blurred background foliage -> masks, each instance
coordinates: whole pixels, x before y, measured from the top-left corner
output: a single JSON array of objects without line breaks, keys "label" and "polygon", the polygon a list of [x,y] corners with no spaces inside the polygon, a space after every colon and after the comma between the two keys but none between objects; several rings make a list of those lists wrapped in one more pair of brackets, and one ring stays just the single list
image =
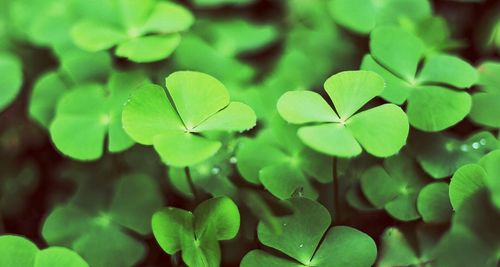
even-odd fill
[{"label": "blurred background foliage", "polygon": [[[483,156],[499,147],[498,130],[500,126],[500,67],[500,1],[434,0],[193,0],[173,1],[49,0],[0,0],[0,233],[26,236],[39,247],[58,245],[73,249],[92,266],[182,266],[180,255],[166,255],[151,235],[150,219],[154,211],[166,205],[192,210],[196,205],[195,196],[230,196],[239,206],[242,224],[237,239],[222,243],[222,266],[237,266],[248,251],[263,248],[256,237],[256,224],[259,220],[279,232],[279,217],[291,212],[280,200],[296,195],[318,200],[334,214],[342,213],[342,220],[334,223],[353,227],[368,234],[378,245],[378,266],[497,266],[499,255],[498,165],[486,164]],[[443,131],[430,133],[412,129],[404,153],[387,159],[379,159],[365,153],[353,160],[339,159],[337,167],[340,179],[340,211],[333,211],[331,180],[331,163],[329,158],[305,147],[294,135],[296,128],[284,124],[276,114],[276,101],[284,92],[292,90],[320,90],[327,77],[342,70],[358,69],[365,54],[369,53],[369,32],[381,25],[396,26],[419,37],[425,45],[424,57],[444,52],[459,56],[480,70],[480,81],[470,91],[481,108],[473,109],[470,117]],[[242,136],[219,134],[213,137],[223,142],[223,148],[211,159],[191,167],[191,173],[198,192],[193,192],[182,169],[165,166],[151,147],[140,146],[113,131],[110,123],[108,136],[87,161],[78,161],[78,155],[63,155],[56,147],[64,147],[51,134],[60,103],[76,91],[97,86],[106,102],[116,99],[113,92],[132,85],[131,76],[163,85],[165,77],[172,72],[185,69],[200,71],[214,76],[226,85],[233,99],[249,104],[257,114],[258,126]],[[480,186],[460,207],[451,206],[448,196],[450,178],[453,174],[466,177],[483,177],[489,189]],[[152,9],[163,4],[156,16],[141,18],[138,10],[150,4]],[[80,98],[83,109],[96,109],[91,100]],[[265,175],[287,181],[276,185]],[[79,134],[78,127],[69,134]],[[166,21],[163,13],[172,15]]]}]

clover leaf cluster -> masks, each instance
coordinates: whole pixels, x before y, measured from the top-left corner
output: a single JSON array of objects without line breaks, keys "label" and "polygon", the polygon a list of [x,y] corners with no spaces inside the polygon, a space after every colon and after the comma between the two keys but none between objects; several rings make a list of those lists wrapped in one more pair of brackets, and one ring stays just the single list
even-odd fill
[{"label": "clover leaf cluster", "polygon": [[0,0],[0,267],[88,267],[169,266],[206,267],[229,266],[256,267],[308,266],[327,267],[411,266],[442,267],[495,267],[500,265],[500,29],[497,1],[474,0],[280,0]]}]

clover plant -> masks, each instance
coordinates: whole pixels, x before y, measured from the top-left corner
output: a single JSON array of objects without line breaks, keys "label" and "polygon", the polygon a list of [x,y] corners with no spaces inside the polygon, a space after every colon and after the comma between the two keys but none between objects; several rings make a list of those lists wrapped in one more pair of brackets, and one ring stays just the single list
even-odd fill
[{"label": "clover plant", "polygon": [[181,37],[179,32],[186,30],[190,27],[194,19],[190,11],[176,3],[153,0],[145,1],[111,1],[103,6],[109,10],[111,17],[103,17],[99,16],[86,18],[79,21],[74,25],[71,31],[72,38],[79,47],[89,51],[98,51],[111,48],[116,46],[115,54],[120,57],[124,57],[136,62],[148,62],[160,60],[169,56],[179,44]]},{"label": "clover plant", "polygon": [[[372,30],[370,37],[370,46],[371,54],[364,57],[361,68],[367,70],[375,71],[385,79],[387,85],[381,95],[385,99],[396,104],[402,104],[407,101],[406,111],[410,124],[417,129],[430,132],[440,131],[452,126],[464,119],[471,109],[471,97],[465,90],[474,84],[478,78],[476,70],[465,61],[455,56],[444,54],[438,54],[432,55],[423,60],[424,44],[421,40],[416,36],[400,28],[393,26],[383,26]],[[417,71],[417,67],[422,60],[424,65]]]},{"label": "clover plant", "polygon": [[0,267],[48,266],[109,267],[156,266],[219,267],[344,266],[361,267],[495,267],[500,265],[500,21],[500,2],[479,0],[285,0],[0,0]]},{"label": "clover plant", "polygon": [[67,266],[76,267],[86,267],[90,266],[86,261],[81,258],[78,254],[66,248],[60,247],[51,247],[40,250],[38,247],[29,240],[21,236],[9,235],[0,235],[0,266],[7,266],[30,267],[63,267]]}]

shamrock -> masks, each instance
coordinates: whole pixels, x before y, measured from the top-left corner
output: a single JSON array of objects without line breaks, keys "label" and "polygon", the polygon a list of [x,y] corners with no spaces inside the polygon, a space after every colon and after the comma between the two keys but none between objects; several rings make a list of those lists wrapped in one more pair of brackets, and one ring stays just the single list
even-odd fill
[{"label": "shamrock", "polygon": [[431,15],[431,7],[428,0],[414,0],[410,1],[404,0],[390,0],[386,1],[368,0],[329,0],[329,10],[336,22],[356,32],[363,33],[368,33],[376,26],[392,24],[398,24],[402,21],[419,21]]},{"label": "shamrock", "polygon": [[[98,82],[106,79],[111,71],[111,58],[107,53],[103,52],[90,53],[77,49],[66,52],[60,56],[60,67],[56,70],[45,73],[38,78],[33,86],[30,97],[29,104],[29,114],[32,119],[44,127],[48,128],[54,117],[57,104],[63,95],[72,88],[80,84],[84,84],[94,82]],[[87,66],[83,69],[81,66]]]},{"label": "shamrock", "polygon": [[214,155],[222,145],[220,141],[209,139],[199,134],[214,131],[243,131],[252,128],[256,123],[256,116],[252,109],[245,104],[238,102],[230,102],[228,91],[222,83],[213,77],[204,73],[188,71],[178,71],[170,75],[165,79],[169,97],[161,86],[150,84],[143,86],[132,95],[123,112],[123,126],[131,138],[137,142],[146,145],[153,145],[165,163],[177,167],[190,166],[200,162]]},{"label": "shamrock", "polygon": [[454,125],[460,121],[469,113],[471,106],[471,98],[469,94],[460,90],[471,86],[477,81],[477,73],[473,67],[458,57],[442,54],[434,54],[425,59],[422,69],[416,74],[418,65],[422,59],[424,47],[421,40],[412,34],[398,27],[385,26],[376,28],[370,35],[370,44],[371,54],[364,57],[361,69],[375,71],[385,79],[387,85],[382,93],[381,97],[395,104],[402,104],[407,101],[406,111],[411,125],[420,130],[432,132],[440,131]]},{"label": "shamrock", "polygon": [[253,250],[246,254],[241,263],[241,267],[264,266],[274,267],[283,266],[338,266],[369,267],[374,263],[377,253],[376,245],[369,235],[353,228],[345,226],[337,226],[330,228],[331,218],[326,208],[312,200],[300,197],[288,199],[294,210],[294,214],[276,219],[282,224],[282,233],[276,234],[267,224],[259,223],[257,232],[260,242],[283,253],[288,257],[277,256],[262,250]]},{"label": "shamrock", "polygon": [[486,61],[478,67],[479,77],[478,83],[481,87],[481,90],[472,96],[472,108],[469,117],[475,123],[489,127],[500,128],[500,119],[498,115],[500,112],[500,105],[497,104],[500,102],[500,62]]},{"label": "shamrock", "polygon": [[319,94],[309,91],[293,91],[285,93],[278,101],[277,106],[279,114],[287,121],[294,124],[312,124],[299,128],[298,133],[299,138],[308,146],[320,152],[334,156],[351,157],[359,155],[362,151],[361,145],[369,153],[379,157],[386,157],[396,154],[406,142],[409,128],[407,117],[399,107],[393,104],[386,104],[354,114],[370,100],[378,95],[384,90],[384,80],[374,72],[366,71],[345,71],[332,76],[326,80],[324,86],[335,107],[335,112]]},{"label": "shamrock", "polygon": [[[144,245],[130,234],[141,235],[146,235],[151,232],[150,219],[155,210],[161,207],[163,201],[157,185],[152,178],[139,174],[125,176],[120,179],[109,201],[104,202],[96,208],[85,207],[84,202],[78,200],[77,196],[68,204],[58,206],[51,211],[43,224],[42,235],[49,244],[59,245],[72,248],[88,261],[91,266],[113,267],[132,266],[140,260],[146,253]],[[94,188],[91,193],[96,194],[99,189],[109,197],[109,192],[101,188]],[[91,200],[93,204],[99,200],[94,196]],[[132,198],[133,195],[142,196],[139,198]],[[78,190],[86,190],[81,185]]]},{"label": "shamrock", "polygon": [[405,154],[400,154],[384,160],[383,166],[374,166],[366,170],[361,179],[361,189],[368,200],[377,208],[383,208],[393,217],[399,220],[406,221],[414,220],[420,218],[416,204],[419,190],[428,182],[424,175],[412,160]]},{"label": "shamrock", "polygon": [[450,190],[449,195],[452,206],[456,211],[461,206],[463,202],[475,193],[485,188],[489,191],[492,201],[497,208],[500,208],[500,184],[499,180],[500,174],[500,150],[494,150],[481,158],[477,164],[473,163],[465,165],[458,169],[453,176],[450,182]]},{"label": "shamrock", "polygon": [[185,8],[172,2],[152,0],[139,1],[133,0],[115,0],[108,3],[102,3],[102,8],[110,12],[105,16],[90,16],[76,23],[71,30],[71,34],[74,41],[80,48],[90,51],[100,51],[116,46],[115,55],[125,57],[136,62],[151,62],[166,58],[175,50],[181,39],[179,32],[186,30],[191,26],[194,20],[193,15]]},{"label": "shamrock", "polygon": [[69,91],[62,96],[57,106],[55,116],[49,128],[52,140],[57,148],[64,154],[79,160],[92,160],[97,159],[103,154],[103,146],[107,135],[108,137],[108,150],[111,152],[117,152],[122,151],[130,147],[134,143],[123,130],[121,122],[121,115],[123,106],[130,94],[136,87],[145,82],[146,79],[142,73],[114,73],[110,78],[106,88],[98,84],[87,84],[79,86]]},{"label": "shamrock", "polygon": [[0,91],[0,112],[8,106],[16,97],[20,91],[23,79],[22,66],[20,60],[16,57],[10,54],[4,53],[0,53]]},{"label": "shamrock", "polygon": [[192,212],[176,208],[169,207],[161,209],[154,214],[152,218],[152,227],[154,236],[161,247],[165,252],[171,255],[181,250],[183,262],[190,267],[219,266],[221,260],[220,249],[218,241],[232,239],[237,235],[240,225],[240,216],[238,208],[230,198],[224,197],[218,197],[204,201]]},{"label": "shamrock", "polygon": [[41,250],[29,240],[23,237],[14,235],[2,235],[0,238],[0,266],[25,267],[89,267],[89,264],[76,253],[66,248],[60,247],[51,247]]},{"label": "shamrock", "polygon": [[256,139],[245,139],[240,143],[236,154],[238,170],[245,180],[253,184],[261,184],[271,193],[279,199],[287,199],[291,197],[293,192],[298,189],[303,189],[300,193],[304,196],[311,198],[317,198],[318,194],[309,181],[309,177],[313,177],[323,183],[327,183],[331,181],[331,159],[324,155],[311,150],[304,146],[296,136],[295,133],[297,127],[291,127],[285,124],[283,120],[278,117],[273,120],[268,129],[261,131]]},{"label": "shamrock", "polygon": [[436,259],[434,253],[439,241],[443,234],[441,228],[424,224],[419,224],[414,227],[407,227],[397,228],[393,227],[387,228],[381,237],[381,241],[380,258],[377,266],[383,267],[406,266],[435,266],[433,265],[428,265]]},{"label": "shamrock", "polygon": [[425,172],[435,179],[440,179],[451,176],[458,168],[468,163],[475,163],[483,156],[487,153],[499,147],[498,141],[490,132],[484,131],[473,134],[464,140],[459,139],[447,133],[427,133],[415,131],[411,136],[409,140],[409,146],[415,155],[418,162]]}]

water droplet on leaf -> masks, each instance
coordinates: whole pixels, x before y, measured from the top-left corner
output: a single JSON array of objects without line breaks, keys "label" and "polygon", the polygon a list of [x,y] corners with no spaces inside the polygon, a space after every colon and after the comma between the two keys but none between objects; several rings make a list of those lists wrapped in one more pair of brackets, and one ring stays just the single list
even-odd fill
[{"label": "water droplet on leaf", "polygon": [[472,148],[474,149],[478,149],[480,146],[481,145],[477,142],[475,142],[472,144]]}]

